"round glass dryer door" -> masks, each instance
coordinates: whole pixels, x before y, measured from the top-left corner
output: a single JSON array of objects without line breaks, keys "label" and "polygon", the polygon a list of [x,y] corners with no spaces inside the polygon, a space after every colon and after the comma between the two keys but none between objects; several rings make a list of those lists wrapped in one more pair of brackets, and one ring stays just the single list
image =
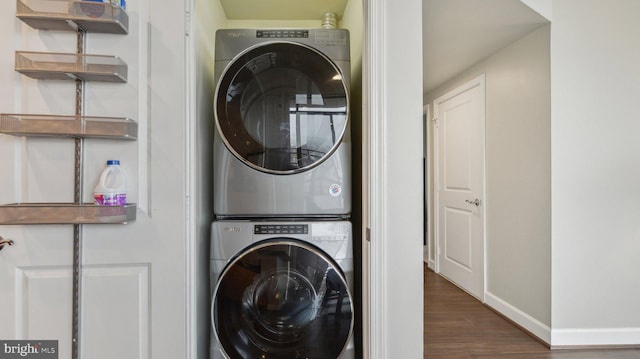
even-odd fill
[{"label": "round glass dryer door", "polygon": [[221,347],[228,358],[235,359],[255,358],[274,359],[303,358],[326,359],[336,359],[346,346],[352,331],[353,317],[353,307],[347,284],[340,268],[320,250],[309,244],[293,239],[279,238],[255,243],[229,262],[221,274],[213,296],[212,313],[213,327]]},{"label": "round glass dryer door", "polygon": [[251,48],[234,59],[225,69],[217,88],[215,103],[215,114],[218,131],[229,150],[241,161],[254,169],[273,174],[291,174],[305,171],[319,164],[336,150],[345,132],[348,118],[348,93],[340,71],[336,65],[323,54],[303,44],[284,42],[275,42]]}]

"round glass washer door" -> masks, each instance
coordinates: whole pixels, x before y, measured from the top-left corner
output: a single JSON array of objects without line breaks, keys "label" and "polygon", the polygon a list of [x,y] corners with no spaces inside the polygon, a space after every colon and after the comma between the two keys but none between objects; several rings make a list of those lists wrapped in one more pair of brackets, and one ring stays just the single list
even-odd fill
[{"label": "round glass washer door", "polygon": [[218,130],[226,146],[240,161],[257,170],[273,174],[293,174],[308,170],[318,165],[337,149],[346,130],[348,118],[348,92],[339,69],[330,59],[316,50],[303,44],[288,42],[274,42],[250,48],[235,58],[225,69],[218,84],[215,97],[215,117]]},{"label": "round glass washer door", "polygon": [[332,259],[319,249],[305,242],[286,238],[277,238],[255,243],[229,262],[219,277],[213,297],[212,310],[212,321],[218,342],[227,357],[233,359],[255,358],[274,359],[302,358],[337,359],[347,344],[352,332],[354,314],[350,292],[342,272]]}]

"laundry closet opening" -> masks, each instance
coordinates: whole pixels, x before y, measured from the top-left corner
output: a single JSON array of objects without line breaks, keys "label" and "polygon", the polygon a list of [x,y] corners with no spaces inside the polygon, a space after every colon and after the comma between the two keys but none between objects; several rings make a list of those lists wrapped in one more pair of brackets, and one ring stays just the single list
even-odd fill
[{"label": "laundry closet opening", "polygon": [[[210,296],[199,299],[198,310],[207,321],[199,322],[198,352],[204,357],[250,357],[262,355],[284,357],[305,353],[310,357],[347,359],[361,357],[361,319],[362,127],[362,3],[352,0],[304,3],[288,1],[266,7],[259,1],[196,1],[198,84],[196,104],[198,119],[196,132],[201,173],[199,187],[207,198],[199,224],[199,286]],[[340,335],[322,336],[329,324],[339,329]],[[326,13],[336,14],[336,21],[328,21]],[[320,342],[310,339],[321,336],[327,340]]]},{"label": "laundry closet opening", "polygon": [[[461,271],[481,271],[480,278],[484,279],[480,289],[466,288],[467,283],[461,282],[457,284],[546,342],[550,342],[551,300],[551,235],[550,78],[549,49],[550,25],[547,19],[519,0],[507,0],[482,4],[469,0],[444,1],[428,0],[423,2],[424,90],[425,223],[425,262],[437,272],[441,272],[444,260]],[[467,114],[464,101],[451,107],[452,113],[441,112],[444,95],[458,93],[468,84],[479,77],[483,77],[485,102],[484,126],[471,132],[467,126],[459,126]],[[443,160],[481,162],[479,177],[485,182],[477,195],[455,198],[455,206],[444,201],[445,192],[463,193],[468,185],[467,172],[452,172],[454,168],[438,166]],[[481,240],[470,246],[460,245],[462,236],[467,235],[472,218],[482,216]],[[485,138],[480,159],[471,159],[478,152],[469,146],[479,135]],[[478,263],[473,254],[480,254],[484,263]],[[458,143],[458,147],[441,147],[446,144]],[[442,274],[455,282],[455,275]],[[453,148],[457,152],[444,159]]]}]

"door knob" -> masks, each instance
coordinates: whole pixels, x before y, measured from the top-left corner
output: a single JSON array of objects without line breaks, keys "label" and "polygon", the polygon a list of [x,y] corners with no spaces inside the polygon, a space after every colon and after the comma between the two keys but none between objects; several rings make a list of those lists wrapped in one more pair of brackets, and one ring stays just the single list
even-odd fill
[{"label": "door knob", "polygon": [[465,200],[466,203],[476,205],[474,206],[479,206],[480,204],[480,200],[478,199],[476,199],[472,201],[470,200]]},{"label": "door knob", "polygon": [[6,245],[12,246],[14,243],[14,241],[10,240],[3,239],[0,235],[0,252],[4,247]]}]

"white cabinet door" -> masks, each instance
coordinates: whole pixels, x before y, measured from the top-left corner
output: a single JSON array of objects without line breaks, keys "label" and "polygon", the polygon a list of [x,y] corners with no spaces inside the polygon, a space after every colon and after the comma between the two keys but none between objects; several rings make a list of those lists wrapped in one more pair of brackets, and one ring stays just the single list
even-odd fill
[{"label": "white cabinet door", "polygon": [[[186,204],[185,136],[184,3],[180,1],[128,1],[129,35],[87,34],[86,54],[118,55],[128,64],[128,83],[122,84],[89,82],[85,90],[85,115],[129,117],[139,122],[138,141],[86,139],[84,150],[84,202],[91,202],[93,188],[107,159],[119,159],[128,181],[128,202],[138,204],[137,221],[124,225],[83,225],[80,358],[143,358],[166,359],[185,358],[185,278]],[[26,339],[59,340],[60,359],[71,358],[73,225],[26,225],[22,226],[0,226],[0,235],[16,243],[0,251],[0,298],[4,308],[0,312],[0,339]],[[13,71],[15,50],[58,52],[75,52],[76,38],[75,33],[34,30],[15,17],[15,1],[3,4],[0,14],[0,112],[66,115],[74,113],[75,86],[73,82],[34,80]],[[73,202],[74,143],[72,139],[0,136],[0,204],[23,202]]]},{"label": "white cabinet door", "polygon": [[440,273],[454,282],[473,295],[483,300],[484,296],[484,157],[485,131],[485,104],[484,75],[435,100],[434,109],[437,116],[437,215],[438,265]]}]

